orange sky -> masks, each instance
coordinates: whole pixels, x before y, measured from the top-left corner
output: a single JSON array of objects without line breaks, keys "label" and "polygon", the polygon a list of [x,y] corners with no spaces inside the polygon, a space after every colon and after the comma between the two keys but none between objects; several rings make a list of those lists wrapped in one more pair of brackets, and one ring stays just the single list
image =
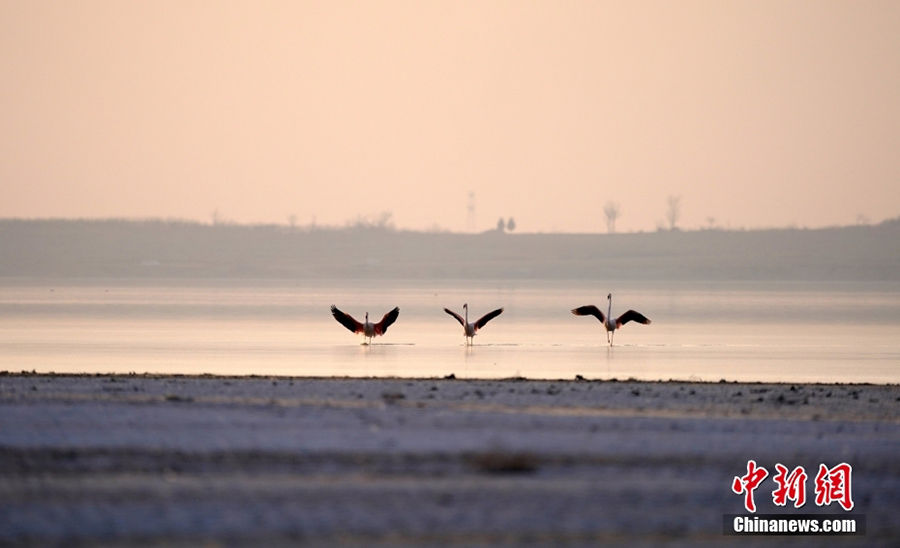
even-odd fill
[{"label": "orange sky", "polygon": [[0,217],[174,217],[209,222],[214,210],[224,219],[244,223],[286,223],[292,213],[300,224],[336,225],[389,210],[398,228],[466,230],[468,192],[474,192],[478,230],[493,227],[499,217],[515,217],[519,231],[605,232],[604,203],[620,203],[619,231],[654,230],[665,222],[668,195],[681,195],[681,227],[812,227],[855,223],[860,215],[873,222],[900,215],[900,1],[527,2],[515,1],[153,2],[1,2],[0,11]]}]

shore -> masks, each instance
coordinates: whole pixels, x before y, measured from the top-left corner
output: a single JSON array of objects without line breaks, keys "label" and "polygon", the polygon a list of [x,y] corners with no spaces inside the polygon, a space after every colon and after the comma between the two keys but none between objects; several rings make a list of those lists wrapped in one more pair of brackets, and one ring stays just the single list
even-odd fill
[{"label": "shore", "polygon": [[[812,502],[818,465],[851,464],[854,513],[866,515],[867,536],[841,539],[849,545],[896,546],[900,532],[894,516],[900,499],[900,387],[892,385],[762,384],[560,380],[356,379],[128,375],[118,376],[0,374],[0,545],[163,546],[195,545],[212,546],[300,545],[317,546],[659,546],[725,545],[734,539],[722,535],[723,514],[744,513],[743,497],[731,492],[732,478],[746,474],[751,458],[771,473],[754,495],[760,513],[847,513],[835,504],[819,508]],[[776,462],[807,471],[807,506],[780,508],[771,503]],[[823,537],[744,537],[742,546],[822,545]]]}]

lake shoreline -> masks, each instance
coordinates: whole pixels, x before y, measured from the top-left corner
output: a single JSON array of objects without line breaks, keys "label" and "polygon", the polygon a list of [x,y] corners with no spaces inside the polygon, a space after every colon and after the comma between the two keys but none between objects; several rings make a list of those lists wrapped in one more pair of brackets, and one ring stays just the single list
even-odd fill
[{"label": "lake shoreline", "polygon": [[[775,463],[806,467],[811,488],[818,465],[852,464],[855,512],[867,515],[866,545],[890,546],[900,537],[891,502],[900,497],[900,469],[895,458],[900,441],[900,385],[868,385],[489,379],[326,378],[192,375],[55,375],[1,373],[0,386],[0,544],[23,545],[157,546],[211,543],[233,546],[389,546],[393,545],[492,546],[591,546],[601,542],[616,546],[723,545],[722,514],[743,512],[741,498],[730,491],[733,477],[744,474],[751,458],[775,475]],[[785,512],[771,505],[771,476],[756,498],[761,513]],[[796,539],[761,537],[747,546],[778,546]],[[807,505],[801,513],[841,513],[840,508]]]},{"label": "lake shoreline", "polygon": [[269,404],[286,406],[309,405],[339,405],[347,401],[364,401],[414,407],[426,405],[482,405],[489,410],[515,413],[524,410],[553,413],[554,407],[577,409],[581,414],[643,416],[744,417],[798,420],[883,420],[900,424],[900,385],[864,383],[810,383],[670,380],[662,381],[575,378],[571,379],[483,378],[458,378],[454,375],[420,378],[392,377],[324,377],[261,375],[168,374],[140,373],[126,374],[14,373],[0,371],[0,383],[5,383],[0,397],[10,397],[10,385],[17,385],[19,395],[31,389],[30,397],[39,398],[47,393],[64,399],[74,397],[81,401],[109,399],[111,394],[130,392],[131,399],[140,394],[148,402],[169,400],[216,404],[228,402],[232,395],[240,402],[262,397]]},{"label": "lake shoreline", "polygon": [[454,374],[442,376],[401,376],[303,375],[257,374],[235,375],[208,373],[113,373],[93,372],[89,373],[21,371],[0,370],[0,377],[16,377],[91,378],[104,377],[162,379],[171,378],[200,379],[240,379],[309,380],[360,381],[373,380],[396,381],[484,381],[507,382],[585,382],[604,383],[691,384],[705,385],[714,384],[737,385],[785,385],[826,386],[900,386],[898,383],[846,382],[799,382],[777,381],[702,380],[680,379],[651,380],[632,378],[623,379],[613,378],[588,378],[580,375],[575,378],[532,378],[517,376],[492,378],[488,377],[458,377]]}]

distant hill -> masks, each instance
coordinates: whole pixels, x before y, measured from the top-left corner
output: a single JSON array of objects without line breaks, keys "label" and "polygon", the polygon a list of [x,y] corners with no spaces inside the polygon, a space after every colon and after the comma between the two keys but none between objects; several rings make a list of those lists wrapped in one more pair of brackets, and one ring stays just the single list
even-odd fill
[{"label": "distant hill", "polygon": [[275,226],[210,225],[159,221],[0,220],[0,279],[27,278],[214,278],[237,279],[581,279],[687,281],[900,281],[900,218],[875,225],[806,230],[790,229],[747,231],[665,231],[650,233],[603,235],[565,234],[507,234],[496,232],[469,234],[407,232],[378,228],[296,230]]}]

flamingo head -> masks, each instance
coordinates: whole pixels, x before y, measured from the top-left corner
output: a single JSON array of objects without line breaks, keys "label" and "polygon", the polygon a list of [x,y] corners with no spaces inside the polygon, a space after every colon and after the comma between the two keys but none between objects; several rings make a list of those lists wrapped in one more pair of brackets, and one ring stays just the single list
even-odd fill
[{"label": "flamingo head", "polygon": [[611,300],[611,293],[609,293],[607,298],[609,299],[607,300]]}]

